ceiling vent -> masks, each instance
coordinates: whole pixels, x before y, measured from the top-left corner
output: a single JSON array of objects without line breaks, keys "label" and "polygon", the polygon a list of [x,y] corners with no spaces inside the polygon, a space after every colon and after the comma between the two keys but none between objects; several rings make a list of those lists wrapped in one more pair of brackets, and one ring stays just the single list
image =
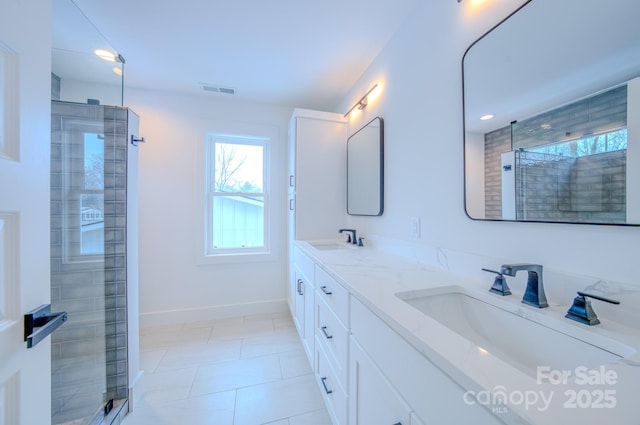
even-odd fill
[{"label": "ceiling vent", "polygon": [[230,94],[232,95],[236,93],[236,89],[233,88],[217,86],[208,84],[200,83],[200,85],[203,89],[204,91],[217,93]]}]

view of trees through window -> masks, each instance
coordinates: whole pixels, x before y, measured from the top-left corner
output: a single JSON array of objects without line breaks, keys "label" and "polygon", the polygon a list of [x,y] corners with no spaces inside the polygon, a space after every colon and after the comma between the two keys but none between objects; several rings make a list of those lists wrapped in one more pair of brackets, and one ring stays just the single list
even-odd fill
[{"label": "view of trees through window", "polygon": [[215,190],[219,192],[232,192],[255,193],[263,191],[262,172],[262,146],[245,145],[233,143],[215,143]]},{"label": "view of trees through window", "polygon": [[84,138],[84,189],[80,194],[80,231],[81,235],[80,253],[84,255],[104,254],[104,138],[101,134],[91,133],[85,133]]},{"label": "view of trees through window", "polygon": [[265,178],[266,141],[259,139],[229,136],[211,136],[209,144],[209,196],[207,216],[208,229],[207,244],[209,254],[220,253],[222,249],[227,253],[231,250],[245,251],[250,250],[263,250],[266,245],[265,207],[266,201]]},{"label": "view of trees through window", "polygon": [[617,130],[595,135],[589,135],[575,140],[537,147],[527,148],[528,152],[542,153],[561,156],[574,157],[579,157],[627,149],[627,128]]}]

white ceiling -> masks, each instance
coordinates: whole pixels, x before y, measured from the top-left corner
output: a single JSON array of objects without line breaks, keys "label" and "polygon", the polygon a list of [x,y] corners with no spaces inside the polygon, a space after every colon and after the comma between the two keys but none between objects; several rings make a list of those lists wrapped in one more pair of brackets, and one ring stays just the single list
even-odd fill
[{"label": "white ceiling", "polygon": [[203,93],[200,83],[237,89],[235,95],[212,93],[206,95],[228,99],[327,110],[335,108],[416,6],[419,0],[184,0],[177,2],[150,0],[74,0],[77,5],[117,51],[125,57],[125,86],[184,93]]}]

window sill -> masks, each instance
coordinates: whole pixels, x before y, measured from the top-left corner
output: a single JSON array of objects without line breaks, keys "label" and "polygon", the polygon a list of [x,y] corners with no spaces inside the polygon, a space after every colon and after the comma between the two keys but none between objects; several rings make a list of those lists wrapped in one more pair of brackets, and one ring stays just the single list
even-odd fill
[{"label": "window sill", "polygon": [[259,262],[271,262],[277,260],[277,255],[272,252],[268,251],[266,252],[229,253],[225,254],[205,255],[200,255],[197,260],[197,265],[202,266],[222,264],[258,263]]}]

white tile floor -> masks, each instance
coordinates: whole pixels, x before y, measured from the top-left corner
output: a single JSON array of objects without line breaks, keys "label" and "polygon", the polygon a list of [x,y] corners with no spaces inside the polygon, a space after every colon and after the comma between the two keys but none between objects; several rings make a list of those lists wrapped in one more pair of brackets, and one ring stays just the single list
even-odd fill
[{"label": "white tile floor", "polygon": [[281,313],[145,329],[141,330],[141,367],[144,371],[146,392],[142,401],[124,420],[123,425],[265,425],[332,425],[292,320],[288,313]]}]

